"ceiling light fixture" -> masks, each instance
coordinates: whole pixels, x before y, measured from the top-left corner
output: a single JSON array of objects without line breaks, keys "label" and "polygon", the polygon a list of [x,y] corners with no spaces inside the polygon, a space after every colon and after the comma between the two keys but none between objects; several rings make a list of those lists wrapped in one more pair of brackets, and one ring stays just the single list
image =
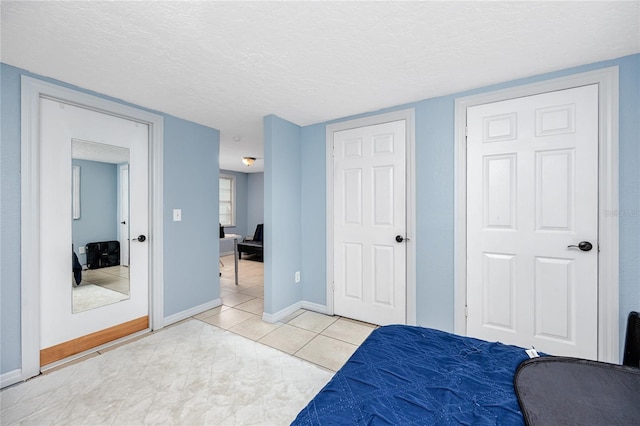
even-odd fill
[{"label": "ceiling light fixture", "polygon": [[256,158],[254,157],[242,157],[242,161],[246,166],[250,166],[255,162]]}]

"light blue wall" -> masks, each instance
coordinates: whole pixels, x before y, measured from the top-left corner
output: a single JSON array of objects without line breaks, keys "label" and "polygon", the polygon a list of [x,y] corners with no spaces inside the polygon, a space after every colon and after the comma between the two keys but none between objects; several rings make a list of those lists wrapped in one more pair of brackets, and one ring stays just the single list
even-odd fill
[{"label": "light blue wall", "polygon": [[[454,304],[454,103],[456,98],[617,65],[620,71],[620,132],[619,136],[620,160],[619,176],[620,184],[620,320],[621,345],[628,311],[640,309],[640,107],[640,54],[614,60],[587,65],[456,94],[431,99],[334,121],[338,122],[400,109],[415,108],[417,226],[417,323],[424,326],[453,331]],[[301,246],[304,283],[304,300],[324,305],[326,301],[326,253],[323,247],[326,230],[325,196],[326,190],[325,149],[325,123],[302,128],[301,154],[302,174],[302,238],[305,243]],[[318,244],[318,249],[311,248],[308,241]]]},{"label": "light blue wall", "polygon": [[[219,254],[218,244],[210,244],[213,238],[218,238],[218,225],[215,219],[218,214],[218,186],[212,183],[218,180],[219,131],[158,112],[151,111],[164,117],[164,252],[165,296],[164,315],[168,316],[219,298],[218,258]],[[0,192],[1,196],[0,215],[1,250],[0,281],[0,374],[19,369],[21,364],[20,321],[20,131],[20,75],[26,75],[131,106],[136,106],[1,63],[0,68],[0,134],[2,138],[0,145]],[[183,208],[183,222],[172,222],[172,208]]]},{"label": "light blue wall", "polygon": [[[219,245],[211,242],[219,241],[218,201],[219,186],[214,183],[218,182],[219,172],[218,166],[219,134],[217,130],[170,116],[164,115],[164,153],[165,157],[164,170],[164,203],[165,207],[164,222],[164,315],[169,316],[200,305],[220,297],[219,272]],[[182,220],[178,223],[173,221],[173,209],[182,209]]]},{"label": "light blue wall", "polygon": [[117,240],[118,230],[117,205],[118,207],[117,186],[117,164],[75,159],[71,162],[75,166],[80,166],[80,218],[72,221],[72,241],[76,253],[82,266],[86,264],[86,255],[80,253],[80,247],[84,247],[88,242],[96,242]]},{"label": "light blue wall", "polygon": [[256,225],[264,223],[264,173],[250,173],[248,176],[247,210],[247,233],[250,237],[255,233]]},{"label": "light blue wall", "polygon": [[[264,311],[268,314],[274,314],[302,300],[302,285],[294,283],[294,273],[301,270],[301,162],[301,128],[276,116],[271,115],[264,118],[265,186],[264,197],[265,201],[264,212],[265,217],[264,238],[264,276],[265,296]],[[303,274],[302,283],[305,279]]]},{"label": "light blue wall", "polygon": [[621,345],[624,340],[623,335],[628,313],[633,310],[640,312],[640,55],[635,55],[620,60],[620,118],[619,193],[620,201],[619,205],[620,241],[620,274],[619,278],[620,286],[620,309]]},{"label": "light blue wall", "polygon": [[[229,234],[238,234],[244,237],[248,235],[247,219],[248,211],[248,174],[244,173],[225,170],[220,170],[220,174],[230,175],[235,177],[236,193],[236,222],[234,227],[225,227],[225,232]],[[220,253],[232,253],[234,241],[230,240],[220,241]]]},{"label": "light blue wall", "polygon": [[20,186],[20,74],[13,68],[0,64],[0,71],[0,193],[1,200],[0,207],[0,263],[0,374],[19,368],[21,363],[20,341],[21,337],[20,316],[20,221],[20,201],[21,197]]},{"label": "light blue wall", "polygon": [[302,189],[301,202],[302,223],[301,238],[304,242],[301,247],[303,286],[303,300],[312,302],[322,305],[326,305],[326,172],[325,162],[326,154],[326,147],[325,124],[302,127],[301,163],[304,164],[301,182]]}]

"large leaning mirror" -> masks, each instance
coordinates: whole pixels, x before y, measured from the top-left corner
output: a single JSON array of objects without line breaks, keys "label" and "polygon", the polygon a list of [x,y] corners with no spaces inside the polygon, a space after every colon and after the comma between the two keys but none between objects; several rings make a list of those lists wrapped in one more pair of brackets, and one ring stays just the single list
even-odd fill
[{"label": "large leaning mirror", "polygon": [[73,294],[72,309],[74,314],[129,299],[130,292],[129,269],[129,149],[110,145],[78,140],[72,140],[72,147],[72,246],[73,254],[72,277]]}]

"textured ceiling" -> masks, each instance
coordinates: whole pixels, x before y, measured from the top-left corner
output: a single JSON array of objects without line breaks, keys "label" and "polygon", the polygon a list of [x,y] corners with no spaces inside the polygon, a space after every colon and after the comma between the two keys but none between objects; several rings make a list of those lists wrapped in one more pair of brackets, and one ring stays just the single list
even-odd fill
[{"label": "textured ceiling", "polygon": [[3,62],[221,130],[221,168],[257,172],[264,166],[260,160],[249,169],[240,163],[240,156],[262,157],[262,117],[272,113],[302,126],[523,77],[640,52],[640,1],[492,2],[199,2],[1,1],[1,58]]}]

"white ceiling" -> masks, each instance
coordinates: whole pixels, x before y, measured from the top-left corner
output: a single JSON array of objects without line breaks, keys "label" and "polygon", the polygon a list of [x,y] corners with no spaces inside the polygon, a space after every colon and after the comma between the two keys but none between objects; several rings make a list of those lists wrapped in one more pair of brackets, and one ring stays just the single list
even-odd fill
[{"label": "white ceiling", "polygon": [[264,157],[262,142],[262,117],[271,113],[302,126],[556,70],[640,52],[640,1],[490,2],[240,2],[180,1],[170,2],[44,1],[1,1],[1,60],[5,63],[221,130],[220,166],[224,169],[248,172],[264,170],[261,158],[249,169],[239,161],[242,156]]}]

